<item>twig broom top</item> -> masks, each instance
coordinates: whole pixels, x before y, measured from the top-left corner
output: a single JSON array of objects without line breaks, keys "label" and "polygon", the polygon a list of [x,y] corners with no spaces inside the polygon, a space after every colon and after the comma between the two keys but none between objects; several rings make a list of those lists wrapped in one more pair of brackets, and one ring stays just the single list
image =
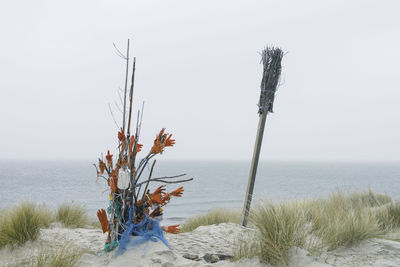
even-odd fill
[{"label": "twig broom top", "polygon": [[262,59],[261,59],[263,66],[263,75],[261,83],[261,92],[258,106],[260,110],[257,112],[261,115],[265,112],[273,112],[273,105],[275,94],[278,84],[280,80],[281,70],[281,61],[283,57],[284,53],[280,48],[268,47],[261,52]]}]

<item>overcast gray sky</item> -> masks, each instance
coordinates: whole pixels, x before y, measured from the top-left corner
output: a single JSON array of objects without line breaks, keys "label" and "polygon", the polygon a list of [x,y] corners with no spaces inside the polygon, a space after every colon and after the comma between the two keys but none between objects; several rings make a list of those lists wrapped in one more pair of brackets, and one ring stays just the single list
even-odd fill
[{"label": "overcast gray sky", "polygon": [[[251,160],[258,120],[257,107],[262,68],[258,52],[267,44],[281,46],[287,53],[283,60],[282,85],[277,93],[274,113],[268,117],[261,158],[265,160],[400,160],[400,102],[399,82],[400,66],[399,1],[298,1],[234,1],[230,0],[210,1],[115,1],[37,1],[2,1],[0,8],[0,123],[1,127],[0,158],[86,158],[94,160],[109,147],[115,149],[117,129],[110,115],[108,104],[118,100],[118,88],[124,85],[124,62],[114,54],[113,41],[124,51],[127,38],[131,38],[137,62],[135,97],[135,110],[143,99],[146,103],[142,135],[146,151],[157,133],[163,126],[177,138],[176,146],[165,153],[165,159]],[[115,116],[120,119],[119,111],[114,107]]]}]

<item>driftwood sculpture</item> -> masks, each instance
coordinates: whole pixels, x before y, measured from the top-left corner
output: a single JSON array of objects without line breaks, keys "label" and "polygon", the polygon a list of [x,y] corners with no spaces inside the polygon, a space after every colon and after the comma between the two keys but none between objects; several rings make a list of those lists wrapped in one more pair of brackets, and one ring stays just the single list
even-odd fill
[{"label": "driftwood sculpture", "polygon": [[[108,150],[106,156],[98,159],[98,164],[94,164],[97,171],[97,176],[104,179],[109,187],[109,205],[107,210],[101,209],[97,213],[103,232],[108,234],[105,244],[105,251],[111,251],[118,246],[118,253],[122,253],[126,248],[138,245],[150,240],[155,241],[160,240],[169,246],[162,232],[179,233],[179,225],[161,227],[157,219],[160,219],[163,213],[162,207],[170,202],[172,197],[181,197],[184,190],[180,187],[167,194],[164,184],[188,182],[193,178],[175,180],[187,174],[152,178],[152,176],[156,161],[152,159],[163,152],[168,147],[172,147],[175,143],[175,139],[172,139],[172,134],[166,133],[164,128],[157,134],[152,147],[144,157],[140,158],[138,154],[144,148],[139,142],[142,122],[143,106],[138,112],[135,131],[131,136],[131,124],[136,61],[134,57],[129,96],[129,107],[127,111],[126,106],[129,57],[129,39],[126,57],[117,49],[119,55],[127,61],[126,69],[125,90],[124,94],[122,126],[117,136],[118,140],[117,154],[115,156]],[[163,183],[155,191],[150,192],[149,183]],[[150,172],[146,180],[142,175],[151,163]],[[126,122],[126,112],[128,117]]]}]

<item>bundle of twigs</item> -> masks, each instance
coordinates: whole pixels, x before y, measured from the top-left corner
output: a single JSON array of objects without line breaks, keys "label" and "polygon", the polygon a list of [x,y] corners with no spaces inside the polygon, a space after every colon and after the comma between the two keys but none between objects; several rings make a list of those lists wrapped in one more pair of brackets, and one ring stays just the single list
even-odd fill
[{"label": "bundle of twigs", "polygon": [[281,71],[281,63],[284,52],[279,48],[270,47],[263,50],[261,54],[262,58],[263,70],[263,74],[261,84],[261,92],[258,106],[259,108],[259,115],[265,112],[273,112],[273,104],[276,90],[280,79]]}]

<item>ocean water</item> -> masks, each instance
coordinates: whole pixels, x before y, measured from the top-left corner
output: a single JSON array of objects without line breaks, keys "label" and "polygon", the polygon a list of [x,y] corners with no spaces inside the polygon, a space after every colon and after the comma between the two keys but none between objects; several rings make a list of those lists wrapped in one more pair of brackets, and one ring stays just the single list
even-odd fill
[{"label": "ocean water", "polygon": [[[265,198],[276,201],[314,197],[325,197],[338,190],[349,192],[370,189],[377,192],[386,193],[396,199],[400,196],[400,163],[344,163],[260,162],[253,197],[253,204]],[[108,188],[104,180],[96,180],[95,169],[90,161],[6,161],[2,160],[0,164],[0,207],[8,207],[23,200],[29,200],[54,208],[65,202],[81,203],[85,206],[91,216],[95,218],[97,209],[108,207]],[[166,161],[158,160],[152,177],[166,176],[187,173],[187,177],[194,177],[193,181],[183,184],[185,190],[182,198],[173,198],[164,210],[164,219],[163,224],[182,223],[188,217],[203,213],[213,208],[219,207],[226,208],[242,208],[246,191],[250,162],[182,161]],[[170,191],[177,188],[179,184],[167,186]],[[159,184],[153,183],[152,188],[156,188]]]}]

